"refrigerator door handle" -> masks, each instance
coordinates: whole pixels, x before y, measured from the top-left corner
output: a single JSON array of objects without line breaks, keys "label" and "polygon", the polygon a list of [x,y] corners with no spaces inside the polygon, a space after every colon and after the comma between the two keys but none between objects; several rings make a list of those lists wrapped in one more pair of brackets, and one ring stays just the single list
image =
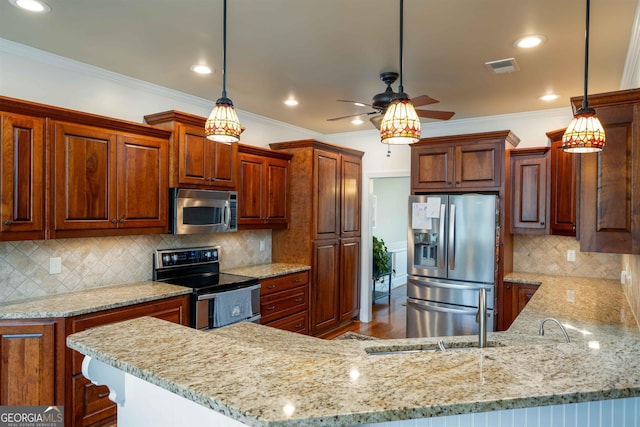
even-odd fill
[{"label": "refrigerator door handle", "polygon": [[445,239],[444,241],[445,231],[445,223],[446,205],[441,203],[440,210],[440,223],[438,241],[438,257],[440,265],[440,269],[446,269],[445,260],[445,252],[444,247]]},{"label": "refrigerator door handle", "polygon": [[407,298],[407,303],[413,306],[417,309],[425,311],[448,313],[470,315],[476,315],[478,309],[470,308],[472,309],[456,308],[442,307],[426,303],[422,301],[411,298]]},{"label": "refrigerator door handle", "polygon": [[437,281],[421,279],[414,276],[409,276],[409,281],[419,286],[424,286],[434,288],[441,288],[457,290],[471,290],[478,291],[481,289],[490,289],[489,292],[493,290],[494,285],[486,285],[467,283],[448,283]]},{"label": "refrigerator door handle", "polygon": [[455,269],[455,214],[456,208],[454,204],[450,205],[449,230],[448,254],[449,266],[450,271]]}]

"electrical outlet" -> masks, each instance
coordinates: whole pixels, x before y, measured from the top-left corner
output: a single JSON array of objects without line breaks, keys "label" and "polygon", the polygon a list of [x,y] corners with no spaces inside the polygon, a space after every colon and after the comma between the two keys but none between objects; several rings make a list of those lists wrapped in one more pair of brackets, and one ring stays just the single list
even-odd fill
[{"label": "electrical outlet", "polygon": [[49,272],[50,275],[56,274],[60,274],[62,269],[61,258],[59,257],[51,257],[50,259]]},{"label": "electrical outlet", "polygon": [[264,251],[265,249],[265,242],[264,240],[260,240],[259,245],[260,251]]},{"label": "electrical outlet", "polygon": [[575,250],[568,250],[567,253],[567,261],[571,262],[575,262],[576,258],[576,255]]},{"label": "electrical outlet", "polygon": [[572,303],[576,302],[575,301],[575,290],[567,290],[566,293],[566,298],[567,302]]},{"label": "electrical outlet", "polygon": [[623,271],[625,270],[621,271],[620,282],[621,284],[626,285],[627,279],[627,271]]}]

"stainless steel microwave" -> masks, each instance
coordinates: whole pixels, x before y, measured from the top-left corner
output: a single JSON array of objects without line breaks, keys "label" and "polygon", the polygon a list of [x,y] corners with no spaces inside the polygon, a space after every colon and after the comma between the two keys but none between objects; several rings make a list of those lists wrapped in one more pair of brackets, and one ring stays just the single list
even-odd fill
[{"label": "stainless steel microwave", "polygon": [[198,234],[237,231],[237,191],[221,191],[194,189],[170,188],[169,198],[170,202],[169,211],[169,234]]}]

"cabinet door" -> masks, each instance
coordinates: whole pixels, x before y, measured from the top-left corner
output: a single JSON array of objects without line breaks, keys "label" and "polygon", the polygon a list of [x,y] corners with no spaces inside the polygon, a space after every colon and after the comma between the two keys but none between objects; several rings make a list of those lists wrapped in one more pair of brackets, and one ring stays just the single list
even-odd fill
[{"label": "cabinet door", "polygon": [[361,158],[342,154],[342,168],[341,179],[342,183],[341,196],[341,237],[353,237],[360,236],[361,216],[361,181],[362,177],[361,162]]},{"label": "cabinet door", "polygon": [[577,200],[577,172],[580,155],[565,152],[561,150],[562,142],[557,141],[552,143],[551,148],[551,175],[550,198],[550,231],[552,235],[576,236]]},{"label": "cabinet door", "polygon": [[500,142],[484,142],[480,143],[466,144],[455,147],[455,187],[469,189],[484,189],[500,187],[502,176],[502,166],[504,154]]},{"label": "cabinet door", "polygon": [[238,149],[237,143],[228,143],[209,141],[212,144],[211,149],[212,150],[211,157],[213,161],[211,168],[212,185],[216,187],[232,189],[235,189],[237,185],[237,179],[236,164]]},{"label": "cabinet door", "polygon": [[263,220],[264,203],[263,196],[263,183],[265,163],[264,159],[258,156],[247,154],[239,154],[239,182],[238,191],[239,195],[238,210],[238,224],[262,224]]},{"label": "cabinet door", "polygon": [[341,170],[340,165],[340,155],[335,153],[319,150],[314,150],[314,209],[316,218],[315,225],[315,232],[316,238],[330,238],[339,236],[340,208],[340,190],[341,186],[340,177]]},{"label": "cabinet door", "polygon": [[2,138],[2,144],[0,154],[1,161],[0,190],[0,240],[40,240],[45,238],[44,229],[44,135],[44,119],[5,113],[0,116],[0,134]]},{"label": "cabinet door", "polygon": [[418,149],[412,150],[412,188],[422,190],[445,189],[453,188],[454,168],[454,148],[451,146],[440,145],[435,147],[422,147]]},{"label": "cabinet door", "polygon": [[266,174],[264,192],[265,218],[268,224],[286,224],[288,221],[288,170],[289,162],[281,159],[266,159]]},{"label": "cabinet door", "polygon": [[547,193],[548,157],[545,150],[537,154],[520,155],[513,151],[511,160],[512,174],[512,211],[511,232],[527,234],[547,234],[549,229],[547,218]]},{"label": "cabinet door", "polygon": [[337,238],[323,241],[316,241],[314,244],[313,279],[311,285],[311,324],[312,334],[337,324],[339,318],[339,294],[340,290],[339,285],[340,276],[339,261],[339,244]]},{"label": "cabinet door", "polygon": [[0,405],[44,405],[48,406],[56,404],[55,395],[55,322],[19,322],[13,325],[0,325]]},{"label": "cabinet door", "polygon": [[205,185],[209,185],[211,176],[210,171],[210,163],[213,160],[209,157],[215,153],[210,153],[210,145],[212,141],[207,140],[204,134],[204,128],[194,126],[180,125],[178,128],[178,156],[179,160],[178,165],[178,179],[180,184]]},{"label": "cabinet door", "polygon": [[168,199],[168,141],[156,138],[118,135],[117,172],[118,179],[117,188],[118,203],[117,210],[119,227],[130,228],[161,227],[166,230],[168,225],[167,219]]},{"label": "cabinet door", "polygon": [[585,252],[599,252],[629,254],[640,254],[640,230],[636,219],[640,217],[640,198],[635,193],[640,189],[640,145],[637,141],[640,121],[640,105],[624,105],[612,107],[599,107],[597,111],[604,128],[606,136],[606,146],[601,153],[580,154],[580,207],[579,211],[580,223],[580,251]]},{"label": "cabinet door", "polygon": [[360,305],[360,238],[350,238],[346,239],[341,239],[340,246],[340,320],[350,319],[358,316]]},{"label": "cabinet door", "polygon": [[54,201],[54,226],[56,230],[117,228],[116,173],[116,133],[103,129],[54,121],[53,130],[53,187],[52,197]]}]

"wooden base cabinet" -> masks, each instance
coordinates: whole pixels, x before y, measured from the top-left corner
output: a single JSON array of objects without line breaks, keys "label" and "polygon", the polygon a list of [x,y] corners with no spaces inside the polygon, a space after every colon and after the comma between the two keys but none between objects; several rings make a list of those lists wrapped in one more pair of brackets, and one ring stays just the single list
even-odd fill
[{"label": "wooden base cabinet", "polygon": [[261,324],[272,327],[298,333],[309,334],[309,317],[308,313],[309,303],[309,271],[304,271],[270,278],[261,279],[260,299],[261,311]]},{"label": "wooden base cabinet", "polygon": [[503,317],[500,330],[507,330],[529,301],[537,290],[540,285],[506,281],[505,279],[504,284],[504,294]]},{"label": "wooden base cabinet", "polygon": [[291,208],[288,230],[274,230],[272,236],[272,259],[276,262],[293,262],[312,266],[310,290],[310,334],[319,335],[359,315],[360,263],[360,241],[362,170],[361,161],[363,152],[313,140],[303,140],[271,144],[271,149],[291,154],[289,195]]}]

